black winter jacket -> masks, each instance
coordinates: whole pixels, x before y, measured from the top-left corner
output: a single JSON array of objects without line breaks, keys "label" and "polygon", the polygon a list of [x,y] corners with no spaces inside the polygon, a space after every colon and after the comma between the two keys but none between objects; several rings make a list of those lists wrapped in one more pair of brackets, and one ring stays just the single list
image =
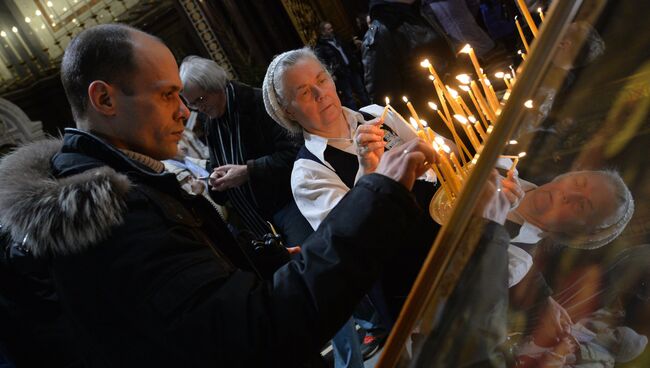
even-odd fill
[{"label": "black winter jacket", "polygon": [[[284,206],[291,197],[290,178],[293,162],[299,148],[302,144],[301,138],[290,136],[285,129],[278,124],[267,114],[263,101],[261,90],[247,85],[231,81],[235,99],[230,109],[239,116],[241,139],[241,144],[243,148],[243,157],[249,173],[249,181],[254,198],[248,198],[250,203],[257,203],[259,212],[269,221],[274,214]],[[210,119],[204,127],[207,134],[210,155],[208,165],[209,172],[224,162],[224,158],[221,152],[218,128],[219,119]],[[225,192],[211,192],[212,197],[219,203],[224,204],[227,199]],[[229,153],[230,147],[228,142],[224,148]]]},{"label": "black winter jacket", "polygon": [[398,249],[407,234],[416,232],[410,219],[423,215],[403,186],[383,176],[374,174],[361,179],[303,246],[301,256],[280,267],[267,282],[253,274],[251,260],[234,241],[224,224],[205,200],[188,196],[179,187],[173,175],[152,173],[94,136],[69,128],[62,142],[53,140],[30,144],[5,157],[0,165],[0,224],[10,232],[12,240],[24,241],[24,248],[36,260],[45,261],[62,319],[66,320],[65,345],[75,353],[78,363],[95,367],[285,367],[298,366],[321,347],[340,327]]}]

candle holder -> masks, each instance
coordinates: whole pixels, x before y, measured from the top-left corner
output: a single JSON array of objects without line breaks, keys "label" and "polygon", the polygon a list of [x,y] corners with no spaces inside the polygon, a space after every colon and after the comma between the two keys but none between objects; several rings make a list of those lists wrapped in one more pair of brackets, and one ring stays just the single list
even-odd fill
[{"label": "candle holder", "polygon": [[443,225],[449,220],[450,216],[455,204],[456,198],[441,187],[436,191],[430,203],[429,208],[429,213],[432,219],[438,224]]}]

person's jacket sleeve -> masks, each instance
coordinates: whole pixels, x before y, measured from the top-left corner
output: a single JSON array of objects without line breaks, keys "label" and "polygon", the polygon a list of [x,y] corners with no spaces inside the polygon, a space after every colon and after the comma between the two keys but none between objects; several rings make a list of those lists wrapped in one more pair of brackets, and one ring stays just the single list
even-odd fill
[{"label": "person's jacket sleeve", "polygon": [[[361,298],[378,278],[383,268],[400,248],[402,239],[420,229],[414,228],[412,219],[423,214],[409,192],[399,183],[377,174],[363,177],[322,223],[318,230],[304,242],[300,259],[291,261],[275,272],[272,281],[261,281],[252,273],[234,269],[230,261],[220,255],[218,238],[216,254],[191,236],[192,231],[182,225],[151,232],[151,228],[159,225],[154,216],[140,217],[138,222],[125,219],[130,233],[112,238],[111,247],[100,247],[97,254],[98,264],[107,263],[103,253],[107,248],[116,257],[107,268],[99,268],[86,261],[60,265],[70,275],[70,267],[80,267],[88,277],[82,279],[61,280],[62,284],[88,284],[94,294],[106,293],[110,308],[129,329],[129,333],[151,341],[163,351],[183,360],[189,366],[253,367],[258,366],[296,366],[323,346],[349,317]],[[99,312],[83,307],[77,312],[93,321]],[[74,287],[67,292],[78,293],[78,289]],[[118,246],[121,252],[115,254],[114,246]]]}]

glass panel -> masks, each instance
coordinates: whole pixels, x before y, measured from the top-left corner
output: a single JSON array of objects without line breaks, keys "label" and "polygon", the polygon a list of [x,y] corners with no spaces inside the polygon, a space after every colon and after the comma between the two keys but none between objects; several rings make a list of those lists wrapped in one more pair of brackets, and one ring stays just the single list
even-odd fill
[{"label": "glass panel", "polygon": [[[650,366],[650,356],[646,348],[650,325],[650,240],[650,171],[648,147],[650,143],[650,25],[646,18],[650,11],[650,2],[589,0],[556,2],[510,98],[449,220],[441,231],[387,345],[379,366],[395,366],[399,356],[400,366],[422,367],[503,366],[513,367],[554,366],[606,367],[615,366]],[[526,152],[517,167],[526,194],[503,227],[469,215],[499,154],[513,155]]]}]

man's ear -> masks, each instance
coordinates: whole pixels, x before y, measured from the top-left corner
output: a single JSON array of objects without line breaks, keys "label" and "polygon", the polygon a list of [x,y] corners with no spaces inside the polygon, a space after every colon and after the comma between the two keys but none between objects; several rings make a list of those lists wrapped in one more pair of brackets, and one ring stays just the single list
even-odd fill
[{"label": "man's ear", "polygon": [[115,100],[114,96],[115,92],[115,88],[103,81],[99,80],[95,80],[88,86],[89,107],[103,115],[111,116],[115,115]]}]

